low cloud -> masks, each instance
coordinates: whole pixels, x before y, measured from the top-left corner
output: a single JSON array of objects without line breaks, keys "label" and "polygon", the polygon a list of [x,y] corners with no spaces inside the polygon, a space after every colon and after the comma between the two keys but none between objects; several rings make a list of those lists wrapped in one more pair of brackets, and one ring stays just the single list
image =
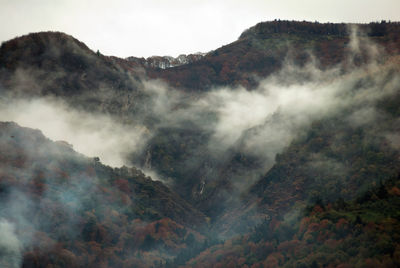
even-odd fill
[{"label": "low cloud", "polygon": [[110,116],[103,114],[96,114],[72,108],[62,101],[49,98],[39,98],[31,100],[24,99],[9,101],[1,103],[0,116],[0,120],[5,121],[14,121],[22,126],[39,129],[48,137],[55,141],[62,140],[72,145],[76,151],[91,157],[99,157],[103,163],[113,166],[120,166],[128,164],[126,160],[126,155],[133,150],[138,150],[149,135],[147,129],[141,125],[130,126],[122,124],[116,119]]},{"label": "low cloud", "polygon": [[0,218],[0,265],[2,267],[18,268],[21,267],[22,259],[22,255],[21,251],[22,249],[22,245],[17,236],[13,224],[6,220],[2,218]]},{"label": "low cloud", "polygon": [[[15,121],[21,125],[41,129],[45,135],[54,140],[63,140],[73,145],[75,150],[91,157],[99,156],[102,162],[113,166],[138,165],[157,179],[170,180],[172,176],[182,176],[171,180],[187,179],[199,185],[191,185],[191,193],[206,193],[210,180],[219,180],[222,176],[239,181],[238,188],[243,189],[261,176],[274,164],[276,154],[280,153],[297,137],[306,132],[312,122],[348,111],[343,120],[355,127],[371,124],[383,116],[375,107],[376,102],[397,92],[399,81],[398,70],[393,72],[397,62],[382,63],[385,57],[381,49],[357,30],[353,29],[347,59],[344,63],[326,70],[318,68],[317,59],[311,55],[312,61],[300,67],[292,62],[289,55],[280,71],[265,79],[260,79],[258,88],[250,90],[240,87],[219,87],[207,92],[185,92],[172,88],[161,81],[144,79],[135,85],[135,90],[114,90],[106,85],[98,90],[75,95],[66,101],[57,98],[19,99],[8,99],[1,103],[0,120]],[[253,159],[240,166],[233,160],[238,154]],[[14,84],[22,85],[27,78],[21,73]],[[29,77],[28,83],[40,88],[41,82]],[[102,104],[100,108],[85,107],[85,102]],[[366,63],[360,64],[360,59],[364,59]],[[152,157],[157,160],[151,164]]]}]

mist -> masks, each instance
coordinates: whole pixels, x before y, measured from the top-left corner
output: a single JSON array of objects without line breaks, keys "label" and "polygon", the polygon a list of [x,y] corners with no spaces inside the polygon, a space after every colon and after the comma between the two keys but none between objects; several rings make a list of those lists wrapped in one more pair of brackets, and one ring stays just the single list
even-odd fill
[{"label": "mist", "polygon": [[26,99],[7,101],[0,104],[0,121],[13,121],[23,126],[41,130],[46,136],[55,141],[64,141],[72,145],[75,150],[89,157],[100,157],[101,161],[106,164],[111,166],[118,167],[129,164],[126,160],[126,155],[133,150],[139,150],[148,135],[145,127],[139,125],[129,126],[119,122],[115,118],[102,114],[91,113],[68,106],[65,102],[51,98],[39,98],[30,100]]},{"label": "mist", "polygon": [[22,260],[22,256],[21,249],[22,251],[22,246],[15,233],[15,229],[12,223],[11,223],[5,219],[1,218],[0,221],[0,234],[1,238],[0,243],[0,264],[2,267],[19,268],[21,264]]},{"label": "mist", "polygon": [[[135,83],[136,91],[121,93],[106,86],[93,93],[89,98],[97,98],[102,107],[94,111],[84,105],[88,96],[85,92],[68,100],[57,97],[4,98],[0,108],[0,120],[17,122],[21,125],[39,129],[52,140],[61,140],[71,144],[76,151],[91,157],[99,157],[102,162],[113,167],[134,165],[143,169],[155,179],[178,182],[193,175],[197,178],[195,185],[191,185],[193,192],[205,182],[219,180],[225,169],[232,165],[232,158],[238,153],[257,159],[251,169],[247,165],[228,174],[241,182],[240,187],[249,186],[267,171],[275,163],[275,156],[286,148],[294,138],[305,133],[313,121],[332,116],[347,109],[353,109],[346,119],[353,126],[366,124],[380,117],[372,104],[384,97],[395,93],[399,77],[392,74],[394,63],[384,63],[385,55],[382,49],[353,27],[346,62],[322,71],[318,66],[318,60],[311,53],[310,61],[303,66],[296,65],[289,52],[281,70],[266,78],[260,78],[258,87],[251,90],[240,87],[216,87],[207,92],[186,92],[174,88],[159,80],[150,80],[142,76],[139,84],[132,78],[126,80]],[[174,153],[167,148],[175,138],[176,152],[186,156],[173,166],[162,166],[162,160]],[[39,89],[42,82],[29,75],[29,83]],[[22,85],[27,78],[20,74],[12,84]],[[367,59],[363,65],[359,63],[361,55]],[[161,146],[164,150],[161,154],[155,150]]]},{"label": "mist", "polygon": [[[124,243],[138,250],[146,239],[134,237],[136,231],[162,216],[153,203],[159,202],[173,212],[162,217],[179,215],[178,219],[189,226],[199,218],[205,234],[226,239],[246,232],[260,220],[268,212],[258,213],[256,204],[248,209],[243,197],[255,183],[263,179],[282,153],[293,143],[307,136],[313,123],[334,118],[344,123],[333,137],[331,147],[340,146],[341,136],[346,130],[362,128],[366,134],[362,141],[384,138],[395,151],[400,149],[400,139],[395,126],[379,129],[391,115],[377,107],[378,102],[400,93],[399,58],[387,61],[384,51],[353,27],[345,61],[327,69],[321,69],[317,58],[310,53],[310,61],[300,66],[293,59],[289,52],[280,70],[267,77],[258,77],[258,86],[249,90],[240,86],[215,87],[203,92],[188,92],[172,87],[163,81],[148,79],[143,73],[139,78],[123,73],[127,87],[115,88],[113,83],[121,76],[116,76],[99,83],[99,88],[89,88],[82,74],[78,83],[85,92],[64,91],[61,85],[54,95],[45,93],[56,81],[53,76],[68,76],[68,72],[59,70],[42,82],[36,70],[16,70],[7,92],[16,92],[16,98],[9,94],[0,97],[0,121],[13,121],[22,126],[40,130],[47,137],[56,142],[35,147],[29,142],[46,139],[33,130],[16,142],[12,133],[2,136],[0,141],[5,148],[12,143],[28,157],[13,159],[3,165],[0,161],[0,174],[11,187],[23,189],[6,191],[0,186],[0,234],[4,239],[0,240],[0,266],[20,267],[24,254],[34,248],[41,238],[48,251],[60,240],[66,243],[79,236],[84,242],[95,241],[129,250]],[[315,187],[321,189],[331,181],[344,186],[352,165],[320,151],[309,155],[301,167],[305,174],[313,177]],[[308,200],[302,200],[283,214],[284,221],[295,224]],[[146,249],[163,253],[164,248],[148,238]],[[176,254],[187,237],[181,227],[176,237],[182,240],[176,247]],[[135,168],[112,169],[120,166],[138,167],[153,179],[151,180]],[[197,214],[193,221],[187,220],[184,213]],[[327,193],[337,199],[341,190],[339,185],[337,192]],[[82,245],[68,245],[79,252]],[[93,61],[100,65],[98,57],[92,55]],[[134,222],[143,215],[149,219]],[[180,203],[168,202],[175,197]],[[112,167],[102,166],[97,157],[105,164]],[[53,219],[45,219],[47,215],[54,215]],[[106,230],[118,231],[109,235]],[[165,255],[174,256],[165,250]]]}]

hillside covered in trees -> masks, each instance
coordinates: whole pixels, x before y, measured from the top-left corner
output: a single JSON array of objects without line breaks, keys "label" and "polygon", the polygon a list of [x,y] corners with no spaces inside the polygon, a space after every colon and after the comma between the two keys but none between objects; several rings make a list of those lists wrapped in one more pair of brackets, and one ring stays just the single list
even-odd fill
[{"label": "hillside covered in trees", "polygon": [[341,24],[276,20],[260,23],[246,30],[232,43],[207,53],[179,58],[153,57],[148,59],[108,57],[93,51],[74,37],[58,32],[33,33],[2,43],[0,50],[0,235],[7,239],[0,239],[0,266],[11,267],[398,267],[400,263],[400,162],[400,23],[386,21],[363,24]]}]

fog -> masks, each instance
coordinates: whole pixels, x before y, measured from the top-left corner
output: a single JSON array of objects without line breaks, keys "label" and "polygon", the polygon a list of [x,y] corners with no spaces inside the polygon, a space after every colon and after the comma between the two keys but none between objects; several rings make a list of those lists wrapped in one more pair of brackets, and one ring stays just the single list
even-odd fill
[{"label": "fog", "polygon": [[4,219],[0,218],[0,235],[2,239],[0,241],[0,264],[2,267],[19,268],[22,262],[21,255],[22,246],[15,233],[15,229],[13,225]]},{"label": "fog", "polygon": [[[90,93],[90,97],[101,103],[101,107],[85,106],[88,97],[87,92],[73,96],[42,96],[41,87],[55,81],[52,76],[46,81],[42,81],[31,72],[17,70],[12,85],[26,85],[22,87],[8,89],[17,91],[19,97],[2,96],[0,103],[0,121],[13,121],[23,126],[41,130],[45,136],[54,141],[66,141],[56,143],[64,149],[58,150],[53,147],[31,148],[28,142],[21,142],[21,148],[33,159],[46,159],[42,165],[55,170],[62,164],[51,161],[58,153],[70,160],[71,147],[82,155],[78,162],[95,164],[82,156],[99,157],[101,162],[113,167],[138,166],[154,179],[163,181],[193,206],[211,218],[213,226],[207,225],[207,232],[222,227],[231,232],[224,239],[244,231],[226,227],[243,223],[248,228],[255,223],[246,217],[239,219],[225,212],[240,208],[243,204],[241,197],[254,183],[262,178],[275,163],[277,154],[282,153],[292,142],[306,134],[313,122],[339,116],[348,127],[365,129],[368,137],[384,137],[395,150],[400,148],[400,136],[394,131],[380,130],[378,122],[383,122],[391,116],[376,108],[378,102],[399,93],[400,81],[398,59],[386,62],[383,50],[353,28],[346,62],[325,70],[319,69],[317,58],[302,66],[295,65],[289,55],[285,60],[282,69],[268,77],[259,79],[259,85],[251,90],[240,87],[215,87],[206,92],[192,93],[173,88],[164,82],[141,77],[142,81],[132,86],[136,91],[120,92],[107,85]],[[45,202],[34,202],[24,193],[12,190],[0,204],[0,234],[4,239],[0,240],[0,263],[20,267],[23,252],[32,245],[30,228],[51,230],[50,221],[30,221],[29,214],[32,205],[54,214],[59,208]],[[95,196],[98,181],[81,173],[72,173],[67,184],[58,184],[51,180],[45,181],[50,187],[42,192],[42,197],[62,205],[62,215],[55,220],[67,222],[69,226],[76,226],[77,222],[68,215],[79,212],[88,198],[93,208],[101,208],[103,200]],[[349,166],[344,163],[315,152],[304,166],[306,170],[327,179],[334,178],[340,181],[346,178]],[[36,170],[1,167],[0,172],[18,178],[20,183],[27,183],[37,176]],[[296,207],[286,214],[286,222],[297,218],[301,209]],[[22,93],[32,85],[32,90],[25,97]],[[47,179],[55,177],[53,173],[42,176]],[[10,137],[4,136],[2,142],[6,145]],[[65,232],[52,233],[54,239]],[[366,61],[360,64],[361,55],[366,56]],[[322,185],[327,182],[322,179],[316,182]],[[72,231],[68,236],[81,235]],[[126,210],[119,208],[122,214]]]},{"label": "fog", "polygon": [[[167,140],[178,134],[196,141],[190,145],[194,148],[185,149],[188,153],[182,164],[188,171],[183,172],[183,176],[187,176],[205,165],[211,166],[211,170],[217,170],[231,161],[232,152],[236,151],[259,159],[258,174],[249,176],[249,185],[260,175],[266,172],[274,163],[276,154],[282,152],[294,138],[304,133],[313,121],[334,115],[351,107],[356,107],[346,120],[352,125],[362,125],[378,117],[374,108],[368,105],[395,92],[399,78],[390,74],[393,69],[393,63],[382,64],[385,58],[382,49],[353,27],[346,62],[325,70],[318,69],[318,60],[311,55],[312,60],[303,66],[294,65],[289,52],[281,70],[266,78],[260,78],[258,87],[251,90],[240,87],[217,87],[203,93],[190,93],[172,88],[164,82],[143,77],[140,85],[130,78],[137,91],[125,93],[118,92],[106,85],[92,94],[89,98],[97,98],[103,107],[94,111],[89,106],[85,110],[86,92],[67,100],[59,97],[36,97],[3,98],[0,109],[0,121],[14,121],[24,126],[40,129],[47,136],[53,140],[62,140],[72,145],[75,150],[90,157],[99,157],[103,163],[116,167],[124,165],[138,165],[154,176],[168,181],[171,174],[160,174],[160,162],[152,164],[144,159],[149,155],[153,158],[154,149],[151,145],[165,135]],[[54,82],[52,77],[43,82],[34,77],[35,72],[17,71],[12,85],[28,84],[36,88]],[[361,54],[366,58],[366,64],[358,64]],[[206,176],[210,178],[219,176],[217,171]],[[182,144],[186,143],[183,139],[176,142]],[[111,102],[116,102],[118,106],[111,106]],[[136,112],[128,112],[133,106]],[[171,129],[165,134],[165,128]],[[55,75],[60,77],[60,70]],[[356,108],[363,103],[364,107]],[[77,99],[79,104],[75,105]]]},{"label": "fog", "polygon": [[126,155],[133,150],[139,150],[146,138],[146,129],[142,126],[128,126],[118,122],[115,118],[102,114],[95,114],[84,111],[80,111],[69,106],[61,100],[57,100],[49,98],[40,98],[31,100],[24,99],[13,101],[9,101],[1,103],[0,121],[13,121],[23,126],[41,130],[46,136],[55,141],[65,141],[73,146],[75,150],[89,157],[100,157],[101,161],[106,164],[117,167],[129,164],[126,160]]}]

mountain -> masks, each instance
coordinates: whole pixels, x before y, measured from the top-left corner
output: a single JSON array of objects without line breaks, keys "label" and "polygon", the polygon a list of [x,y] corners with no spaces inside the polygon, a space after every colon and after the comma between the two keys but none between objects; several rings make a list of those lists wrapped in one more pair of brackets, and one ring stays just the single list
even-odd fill
[{"label": "mountain", "polygon": [[[50,263],[74,267],[84,265],[91,266],[122,263],[119,256],[127,256],[133,251],[141,249],[148,254],[171,256],[183,245],[187,236],[191,234],[201,237],[194,229],[202,228],[207,220],[203,214],[196,210],[160,182],[147,177],[138,169],[125,167],[113,168],[103,165],[97,158],[91,159],[75,152],[68,143],[62,141],[54,142],[44,137],[40,131],[21,127],[13,122],[0,123],[0,149],[1,155],[0,172],[0,196],[1,200],[0,213],[3,224],[13,225],[18,230],[23,230],[23,235],[18,242],[21,256],[14,252],[16,261],[21,261],[23,267],[34,267],[38,260],[41,264]],[[7,249],[2,244],[2,256],[7,256]],[[131,263],[144,263],[132,257]],[[49,250],[52,255],[46,257]],[[104,258],[103,254],[111,254]]]},{"label": "mountain", "polygon": [[209,248],[187,262],[186,267],[211,267],[215,266],[226,267],[331,267],[396,267],[400,264],[398,238],[399,217],[398,213],[399,205],[399,178],[394,178],[387,183],[378,185],[356,199],[347,202],[340,200],[333,203],[317,203],[308,207],[304,212],[291,215],[278,220],[266,218],[249,233]]},{"label": "mountain", "polygon": [[356,27],[364,34],[369,36],[373,40],[381,45],[391,54],[398,54],[400,25],[396,23],[385,23],[355,24],[349,25],[345,24],[301,22],[291,21],[274,21],[260,23],[242,33],[238,40],[206,54],[203,58],[189,65],[185,65],[170,69],[162,70],[149,70],[149,76],[153,78],[161,77],[173,86],[193,90],[207,90],[214,86],[238,85],[253,89],[258,83],[259,78],[264,78],[281,68],[288,57],[301,67],[310,59],[311,54],[317,58],[321,68],[327,68],[343,62],[346,58],[346,50],[350,45],[350,39],[352,31]]},{"label": "mountain", "polygon": [[[391,72],[398,73],[391,67],[399,62],[385,64],[387,58],[395,58],[398,54],[400,45],[396,34],[399,30],[398,23],[373,23],[365,25],[323,24],[278,21],[259,24],[243,33],[237,41],[208,54],[202,59],[194,63],[164,70],[154,70],[172,85],[180,78],[170,75],[174,72],[185,79],[205,77],[210,80],[212,76],[205,70],[214,68],[214,63],[240,67],[244,56],[242,52],[249,54],[252,50],[256,51],[255,58],[261,61],[259,66],[249,66],[240,70],[240,75],[254,76],[253,70],[259,72],[257,82],[250,89],[256,92],[264,89],[263,85],[270,75],[281,83],[295,84],[308,83],[311,88],[318,79],[313,72],[324,72],[330,81],[349,83],[347,90],[364,92],[365,80],[375,84],[373,75],[387,77],[389,82]],[[173,189],[206,214],[211,215],[215,212],[219,217],[220,213],[217,207],[223,210],[231,205],[221,201],[227,199],[226,195],[232,195],[231,189],[233,184],[243,184],[239,187],[248,187],[242,181],[243,176],[252,181],[254,176],[249,170],[259,173],[263,172],[265,159],[261,160],[246,148],[246,144],[250,139],[271,126],[281,127],[281,121],[287,121],[289,126],[282,126],[286,129],[295,128],[298,122],[277,113],[274,118],[270,118],[244,133],[237,142],[222,155],[216,155],[208,145],[216,129],[204,129],[204,125],[216,124],[210,115],[206,114],[194,123],[176,126],[167,126],[160,129],[160,133],[154,136],[148,144],[147,149],[141,156],[142,162],[150,159],[154,168],[166,177],[175,178],[178,183]],[[354,70],[375,64],[381,64],[373,74],[364,73],[353,76]],[[262,60],[265,53],[276,58],[274,64]],[[215,87],[219,85],[226,86],[231,83],[213,81],[209,83]],[[233,81],[233,88],[240,86],[241,82]],[[206,84],[201,84],[202,90],[209,90]],[[346,107],[346,112],[351,113],[358,112]],[[244,41],[253,45],[242,48]],[[187,80],[189,85],[194,86],[196,82]],[[331,77],[328,73],[333,70],[335,77]],[[314,70],[308,71],[310,63]],[[274,68],[268,71],[262,68]],[[356,42],[355,38],[364,39]],[[236,75],[229,74],[230,79]],[[200,72],[192,75],[200,68]],[[383,84],[376,84],[377,88]],[[277,87],[273,84],[268,86]]]},{"label": "mountain", "polygon": [[201,53],[198,53],[194,54],[190,54],[188,55],[182,54],[175,58],[174,58],[170,56],[164,56],[162,57],[158,56],[154,56],[146,58],[147,59],[142,58],[130,57],[126,58],[126,60],[139,63],[144,66],[146,67],[155,68],[159,68],[163,69],[175,67],[187,64],[192,63],[199,60],[204,57],[205,54]]},{"label": "mountain", "polygon": [[[56,132],[64,141],[52,142],[39,131],[8,122],[0,123],[0,231],[9,242],[0,242],[1,265],[15,267],[341,267],[395,267],[399,265],[398,223],[399,169],[400,23],[386,21],[364,24],[315,23],[277,20],[258,24],[246,30],[232,43],[201,55],[120,59],[92,51],[83,43],[69,35],[57,32],[32,33],[3,43],[0,48],[0,120],[35,123],[51,136]],[[121,158],[127,167],[110,167],[100,162],[104,158]],[[90,157],[77,153],[86,146],[97,152]]]},{"label": "mountain", "polygon": [[[19,68],[35,66],[50,72],[69,71],[73,72],[66,77],[59,74],[52,83],[62,84],[65,91],[95,90],[102,82],[111,88],[133,90],[132,84],[127,81],[126,72],[132,75],[137,79],[142,67],[150,78],[161,78],[175,87],[191,90],[207,90],[210,86],[233,85],[239,85],[249,88],[254,87],[257,83],[257,77],[263,78],[280,69],[288,57],[300,66],[305,64],[310,58],[311,54],[317,58],[321,68],[326,68],[342,62],[346,59],[346,50],[350,45],[352,29],[357,29],[354,34],[367,36],[373,41],[378,43],[390,54],[398,54],[400,25],[396,22],[388,22],[361,24],[316,23],[278,20],[260,23],[243,32],[237,41],[207,53],[201,54],[182,55],[176,58],[155,56],[144,59],[129,57],[125,60],[114,57],[106,57],[89,50],[86,45],[70,36],[57,32],[45,32],[26,35],[3,43],[0,50],[0,62],[2,67],[3,79],[9,74]],[[165,69],[160,66],[175,65]],[[44,91],[55,93],[50,88]]]},{"label": "mountain", "polygon": [[[98,111],[116,114],[121,117],[125,114],[134,113],[138,108],[135,103],[127,103],[128,98],[141,98],[138,88],[142,86],[138,78],[141,71],[137,68],[133,69],[137,64],[113,57],[107,57],[92,51],[84,44],[71,36],[58,32],[41,32],[20,37],[3,43],[0,49],[0,89],[12,98],[31,98],[47,96],[54,96],[63,100],[78,108],[93,111]],[[113,90],[112,95],[106,93]]]},{"label": "mountain", "polygon": [[[13,75],[39,76],[42,80],[46,80],[48,83],[44,85],[40,85],[41,89],[33,88],[28,89],[22,93],[31,94],[37,93],[42,94],[71,95],[99,88],[101,84],[105,84],[115,88],[117,90],[126,87],[130,90],[133,90],[132,85],[128,84],[121,69],[114,63],[112,58],[108,58],[97,54],[92,51],[84,44],[71,36],[57,32],[44,32],[40,33],[34,33],[11,40],[2,44],[0,52],[0,58],[2,69],[2,77],[6,82],[11,80],[7,76],[11,75],[16,71],[20,72]],[[6,89],[9,85],[5,82]],[[40,89],[40,93],[35,91]],[[63,90],[60,91],[61,86]]]}]

